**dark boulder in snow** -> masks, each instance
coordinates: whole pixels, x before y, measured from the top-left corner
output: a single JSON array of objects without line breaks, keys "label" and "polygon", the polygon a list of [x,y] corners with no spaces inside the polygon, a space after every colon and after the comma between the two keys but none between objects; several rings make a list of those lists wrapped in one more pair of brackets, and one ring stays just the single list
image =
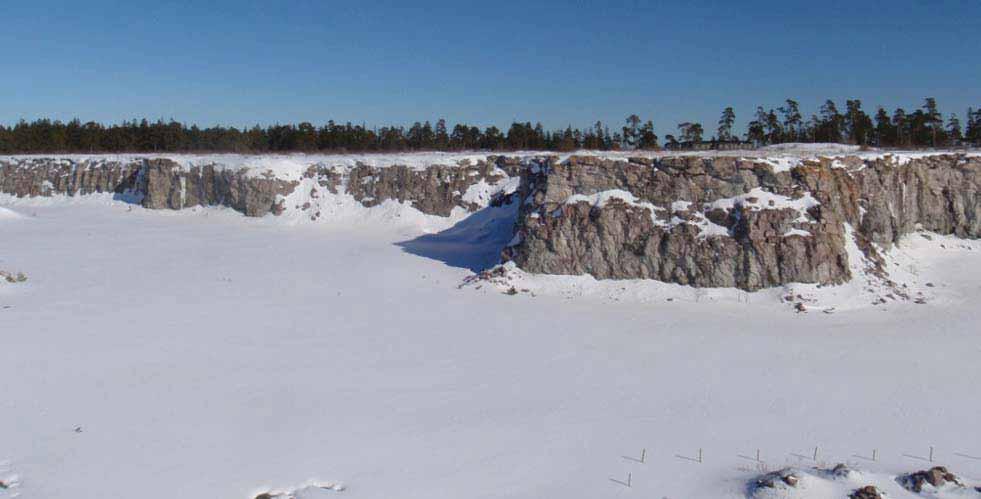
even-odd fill
[{"label": "dark boulder in snow", "polygon": [[849,499],[882,499],[882,495],[876,487],[872,485],[868,485],[861,488],[857,489],[849,495]]},{"label": "dark boulder in snow", "polygon": [[796,488],[800,480],[797,471],[787,468],[774,472],[768,473],[756,479],[755,484],[755,488],[776,488],[789,487]]},{"label": "dark boulder in snow", "polygon": [[959,479],[952,473],[942,466],[937,466],[927,470],[923,470],[898,477],[897,480],[904,488],[913,492],[920,493],[923,489],[924,485],[928,484],[934,487],[940,487],[948,483],[958,486],[963,486]]}]

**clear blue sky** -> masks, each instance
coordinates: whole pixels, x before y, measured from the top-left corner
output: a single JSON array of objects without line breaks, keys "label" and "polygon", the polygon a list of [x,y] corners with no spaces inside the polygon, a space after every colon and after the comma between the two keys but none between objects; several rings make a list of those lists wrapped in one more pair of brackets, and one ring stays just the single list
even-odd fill
[{"label": "clear blue sky", "polygon": [[795,97],[809,115],[826,99],[860,98],[870,113],[878,106],[914,108],[927,96],[935,96],[945,115],[981,105],[981,0],[924,1],[892,0],[622,2],[496,1],[267,1],[227,0],[188,2],[157,0],[58,2],[37,0],[4,2],[0,34],[0,123],[44,117],[112,122],[138,117],[173,119],[189,123],[243,125],[289,122],[364,121],[370,126],[436,119],[503,126],[514,120],[541,121],[546,127],[587,126],[598,119],[617,127],[630,112],[654,121],[659,134],[673,133],[676,123],[695,119],[713,131],[721,109],[732,104],[742,125],[757,106],[778,107],[786,97]]}]

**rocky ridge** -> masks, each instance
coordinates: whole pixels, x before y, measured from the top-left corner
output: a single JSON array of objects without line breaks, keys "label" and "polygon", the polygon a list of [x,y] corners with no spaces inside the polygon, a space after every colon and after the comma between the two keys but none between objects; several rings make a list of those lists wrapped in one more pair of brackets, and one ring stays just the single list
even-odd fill
[{"label": "rocky ridge", "polygon": [[886,278],[881,255],[904,235],[918,229],[976,239],[981,232],[981,158],[964,154],[938,154],[912,158],[899,158],[888,155],[806,159],[787,168],[762,158],[714,157],[635,158],[625,162],[593,157],[575,157],[524,171],[519,195],[522,201],[513,244],[503,250],[503,257],[527,272],[553,274],[589,274],[602,279],[652,279],[700,287],[731,287],[753,290],[791,283],[839,284],[852,278],[848,254],[863,254],[870,271]]},{"label": "rocky ridge", "polygon": [[468,157],[451,164],[374,164],[358,161],[341,164],[330,160],[294,159],[295,173],[237,166],[216,161],[183,162],[167,157],[0,158],[0,193],[21,197],[107,193],[152,209],[181,209],[199,206],[224,206],[254,217],[294,211],[316,221],[326,193],[352,200],[363,208],[393,201],[438,218],[473,212],[515,200],[520,202],[510,244],[502,250],[502,260],[532,273],[594,276],[601,279],[650,279],[693,286],[754,290],[792,283],[838,284],[851,280],[857,264],[888,283],[883,252],[916,229],[976,239],[981,233],[981,157],[972,153],[919,153],[910,155],[858,154],[796,159],[727,155],[569,156],[542,155]]},{"label": "rocky ridge", "polygon": [[448,216],[456,206],[471,212],[485,206],[489,200],[466,198],[469,188],[482,183],[490,186],[517,174],[524,160],[499,156],[489,156],[484,160],[473,162],[465,160],[456,165],[433,165],[423,168],[411,168],[405,165],[375,166],[359,163],[352,167],[337,166],[321,163],[311,163],[300,179],[285,178],[274,172],[225,166],[219,163],[186,165],[168,158],[140,158],[114,159],[95,157],[91,159],[39,158],[32,157],[0,159],[0,193],[21,197],[65,195],[72,196],[105,193],[140,204],[146,208],[178,210],[198,206],[225,206],[252,217],[282,214],[286,208],[284,199],[297,188],[303,179],[315,179],[319,185],[334,193],[345,192],[367,208],[389,200],[412,204],[415,209],[430,215]]}]

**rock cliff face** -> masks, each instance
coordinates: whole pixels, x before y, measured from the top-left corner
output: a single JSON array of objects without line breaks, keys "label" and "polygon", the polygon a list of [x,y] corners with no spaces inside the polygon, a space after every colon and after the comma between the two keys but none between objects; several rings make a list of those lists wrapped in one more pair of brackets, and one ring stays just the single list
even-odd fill
[{"label": "rock cliff face", "polygon": [[134,189],[142,166],[140,163],[115,161],[109,160],[77,163],[69,160],[53,158],[31,158],[11,161],[0,160],[0,193],[12,194],[19,197],[51,196],[55,194],[80,195],[99,193],[121,193]]},{"label": "rock cliff face", "polygon": [[520,194],[522,201],[514,242],[502,254],[528,272],[558,274],[590,274],[598,278],[645,278],[703,287],[735,287],[752,290],[794,282],[832,284],[850,280],[849,245],[854,244],[871,262],[882,262],[876,247],[889,247],[903,235],[919,227],[940,233],[975,238],[981,234],[981,158],[955,154],[945,154],[902,160],[887,156],[869,159],[854,157],[811,160],[787,169],[763,159],[675,157],[613,161],[590,157],[573,157],[564,162],[528,169],[523,175]]},{"label": "rock cliff face", "polygon": [[643,278],[703,287],[733,287],[752,290],[795,282],[833,284],[850,280],[859,255],[865,268],[886,278],[880,251],[917,228],[974,239],[981,235],[981,156],[961,154],[915,154],[898,157],[887,155],[842,156],[789,162],[774,159],[715,156],[660,156],[626,159],[574,156],[562,161],[556,156],[489,157],[459,161],[457,165],[426,164],[375,166],[356,161],[337,165],[334,159],[290,158],[297,170],[274,172],[208,160],[183,161],[159,157],[69,159],[18,157],[0,159],[0,192],[21,197],[110,193],[152,209],[180,209],[197,206],[227,206],[249,216],[279,215],[286,209],[302,210],[315,221],[327,191],[368,208],[392,199],[430,215],[449,216],[458,208],[469,212],[506,202],[500,196],[516,190],[520,205],[511,245],[503,250],[503,258],[532,273],[584,274],[613,279]]},{"label": "rock cliff face", "polygon": [[[121,161],[102,159],[76,161],[58,158],[31,158],[0,160],[0,193],[23,197],[111,193],[139,203],[150,209],[180,209],[198,206],[227,206],[249,216],[280,215],[285,208],[283,199],[297,188],[299,182],[245,169],[228,168],[216,163],[185,166],[170,159],[149,157]],[[457,207],[472,211],[487,205],[490,199],[483,199],[471,188],[495,184],[517,174],[523,163],[519,158],[490,156],[473,164],[467,161],[456,166],[438,165],[419,168],[398,165],[379,167],[357,164],[352,167],[338,167],[327,164],[311,164],[302,175],[315,180],[333,193],[346,193],[368,208],[390,199],[407,203],[425,214],[447,216]]]},{"label": "rock cliff face", "polygon": [[152,209],[171,209],[176,210],[196,206],[227,206],[248,216],[260,217],[269,213],[280,214],[283,209],[282,197],[286,196],[296,187],[297,183],[268,176],[252,176],[240,171],[222,169],[214,165],[195,166],[185,170],[167,159],[150,159],[144,161],[135,188],[137,192],[142,194],[142,206]]},{"label": "rock cliff face", "polygon": [[296,183],[273,178],[252,177],[242,172],[222,169],[213,164],[186,169],[172,160],[159,158],[118,161],[98,159],[78,162],[64,159],[43,158],[14,161],[0,161],[0,193],[24,197],[63,195],[73,196],[100,193],[111,193],[139,203],[150,209],[180,209],[196,206],[228,206],[249,216],[260,216],[281,210],[279,198],[291,192]]},{"label": "rock cliff face", "polygon": [[402,165],[376,167],[360,164],[346,171],[340,172],[335,168],[316,166],[307,170],[305,177],[317,179],[320,186],[325,187],[335,194],[342,191],[352,195],[355,200],[367,207],[376,206],[387,200],[409,203],[415,208],[426,214],[448,217],[455,208],[461,208],[471,212],[488,205],[489,199],[481,199],[480,186],[496,185],[509,178],[519,176],[523,162],[517,158],[509,158],[501,156],[489,156],[486,161],[465,162],[455,166],[433,165],[423,169],[415,169]]}]

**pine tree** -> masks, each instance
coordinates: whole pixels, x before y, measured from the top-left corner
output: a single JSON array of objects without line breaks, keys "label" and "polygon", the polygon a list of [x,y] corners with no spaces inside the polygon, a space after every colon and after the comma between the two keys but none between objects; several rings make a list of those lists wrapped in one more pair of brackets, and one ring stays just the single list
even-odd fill
[{"label": "pine tree", "polygon": [[449,137],[447,133],[446,120],[441,118],[437,121],[435,141],[436,145],[436,149],[443,151],[447,150],[449,146]]},{"label": "pine tree", "polygon": [[564,132],[562,132],[560,141],[557,148],[560,151],[572,151],[578,148],[573,130],[571,126],[568,126]]},{"label": "pine tree", "polygon": [[732,129],[735,121],[735,114],[732,107],[726,107],[723,111],[718,123],[717,135],[719,141],[733,141]]},{"label": "pine tree", "polygon": [[784,133],[779,120],[775,112],[771,109],[766,115],[766,123],[768,142],[772,144],[776,143],[780,143],[784,141]]},{"label": "pine tree", "polygon": [[937,109],[936,100],[932,97],[927,97],[922,108],[926,119],[925,124],[931,135],[931,146],[936,147],[941,135],[943,126],[942,117]]},{"label": "pine tree", "polygon": [[981,145],[981,109],[975,112],[973,108],[968,108],[967,115],[967,126],[965,132],[965,139],[975,145]]},{"label": "pine tree", "polygon": [[544,136],[544,130],[542,125],[539,121],[535,126],[533,130],[533,136],[534,138],[532,148],[536,150],[540,150],[545,149],[546,146]]},{"label": "pine tree", "polygon": [[828,99],[825,104],[821,107],[821,118],[818,131],[816,131],[817,135],[816,140],[820,142],[830,142],[834,143],[841,142],[842,138],[843,118],[838,111],[834,102]]},{"label": "pine tree", "polygon": [[640,128],[639,132],[638,147],[646,150],[658,148],[658,137],[654,132],[653,122],[649,120]]},{"label": "pine tree", "polygon": [[910,144],[910,132],[907,114],[903,108],[898,108],[893,112],[892,122],[895,129],[896,137],[895,146],[902,146]]},{"label": "pine tree", "polygon": [[867,145],[870,141],[873,129],[873,125],[871,120],[868,116],[861,108],[861,101],[857,99],[846,101],[846,112],[844,120],[846,134],[850,143],[861,145]]},{"label": "pine tree", "polygon": [[687,140],[696,144],[702,142],[703,135],[704,131],[702,125],[696,122],[690,125],[687,130]]},{"label": "pine tree", "polygon": [[879,106],[875,118],[876,125],[875,128],[875,144],[878,146],[890,146],[895,145],[895,128],[892,124],[889,116],[885,109]]},{"label": "pine tree", "polygon": [[779,110],[784,117],[783,122],[783,126],[784,132],[783,141],[788,142],[797,142],[801,140],[803,121],[798,102],[790,99],[785,100],[786,105],[779,108]]},{"label": "pine tree", "polygon": [[639,141],[639,132],[638,127],[641,122],[641,118],[634,113],[626,118],[625,123],[627,124],[623,128],[623,138],[625,147],[630,148],[636,148]]},{"label": "pine tree", "polygon": [[949,142],[953,145],[957,145],[962,139],[962,133],[961,124],[956,114],[951,113],[946,129]]},{"label": "pine tree", "polygon": [[766,134],[765,130],[767,115],[762,107],[757,107],[756,116],[748,125],[748,129],[746,137],[748,141],[753,142],[755,146],[758,146],[766,144]]}]

